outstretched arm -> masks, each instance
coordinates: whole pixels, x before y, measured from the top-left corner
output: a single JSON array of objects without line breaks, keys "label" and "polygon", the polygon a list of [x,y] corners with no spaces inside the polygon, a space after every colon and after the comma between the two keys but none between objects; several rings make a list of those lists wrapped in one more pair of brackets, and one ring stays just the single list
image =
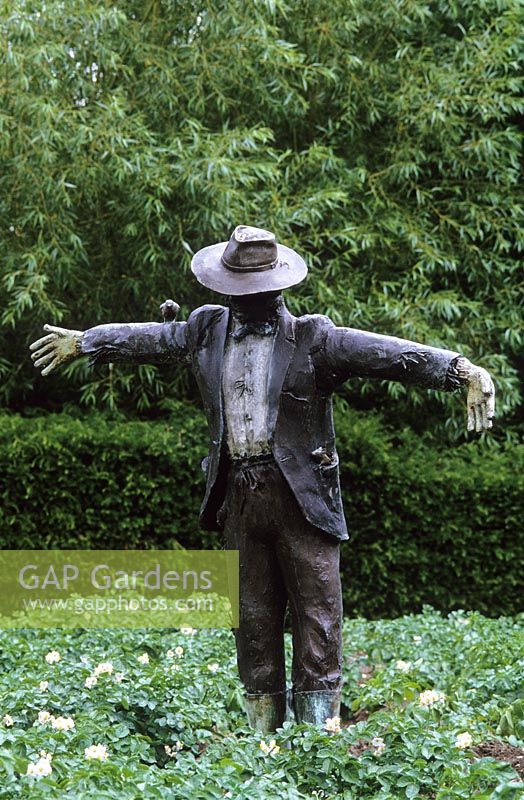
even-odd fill
[{"label": "outstretched arm", "polygon": [[324,371],[334,387],[350,377],[363,377],[392,380],[450,392],[464,384],[468,386],[468,430],[482,431],[491,428],[494,414],[494,387],[489,372],[472,364],[456,352],[424,345],[408,340],[348,328],[328,327],[322,350]]},{"label": "outstretched arm", "polygon": [[122,362],[134,364],[156,364],[171,363],[183,360],[187,354],[185,322],[166,322],[162,323],[150,322],[148,323],[130,323],[101,325],[85,331],[80,342],[82,354],[90,356],[92,364]]},{"label": "outstretched arm", "polygon": [[186,330],[186,322],[175,322],[169,306],[166,311],[165,305],[162,307],[166,321],[162,322],[110,324],[93,327],[85,331],[71,330],[49,325],[43,327],[48,334],[30,345],[34,365],[42,369],[42,375],[47,375],[59,366],[83,355],[89,355],[92,363],[121,362],[139,364],[157,364],[182,361],[187,357]]}]

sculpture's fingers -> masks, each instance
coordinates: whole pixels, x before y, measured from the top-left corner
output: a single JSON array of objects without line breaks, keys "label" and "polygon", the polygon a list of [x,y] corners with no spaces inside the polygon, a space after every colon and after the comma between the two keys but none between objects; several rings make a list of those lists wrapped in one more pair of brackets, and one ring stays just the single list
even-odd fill
[{"label": "sculpture's fingers", "polygon": [[468,405],[467,420],[467,430],[472,432],[475,428],[475,423],[474,410],[473,412],[474,406],[472,405]]},{"label": "sculpture's fingers", "polygon": [[489,397],[486,402],[487,408],[487,416],[490,421],[495,415],[495,396],[494,391]]},{"label": "sculpture's fingers", "polygon": [[37,340],[30,345],[30,350],[33,351],[38,349],[46,344],[56,340],[57,336],[54,332],[45,336]]},{"label": "sculpture's fingers", "polygon": [[477,403],[475,407],[475,430],[479,433],[483,431],[483,420],[482,415],[481,404]]},{"label": "sculpture's fingers", "polygon": [[492,425],[491,421],[488,417],[488,412],[486,400],[480,404],[482,423],[483,430],[488,430]]},{"label": "sculpture's fingers", "polygon": [[48,343],[31,354],[31,359],[34,361],[39,358],[46,353],[50,351],[55,351],[55,342],[54,340]]},{"label": "sculpture's fingers", "polygon": [[53,361],[56,357],[56,352],[52,351],[43,355],[34,362],[35,367],[40,367],[41,365],[45,365]]},{"label": "sculpture's fingers", "polygon": [[60,336],[64,334],[66,331],[66,329],[48,324],[44,324],[43,329],[46,331],[48,331]]},{"label": "sculpture's fingers", "polygon": [[52,370],[54,370],[59,363],[59,359],[55,358],[52,362],[41,371],[41,375],[44,376],[48,375]]}]

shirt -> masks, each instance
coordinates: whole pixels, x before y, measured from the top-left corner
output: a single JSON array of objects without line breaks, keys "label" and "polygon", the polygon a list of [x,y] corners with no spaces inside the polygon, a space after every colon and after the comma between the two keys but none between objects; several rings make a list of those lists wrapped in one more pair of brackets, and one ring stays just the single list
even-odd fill
[{"label": "shirt", "polygon": [[[240,458],[268,453],[271,451],[269,443],[271,433],[268,429],[268,378],[270,361],[274,342],[274,335],[262,335],[255,333],[250,333],[237,340],[230,334],[227,341],[225,352],[222,385],[227,442],[231,458]],[[241,322],[233,315],[233,333],[239,329]]]}]

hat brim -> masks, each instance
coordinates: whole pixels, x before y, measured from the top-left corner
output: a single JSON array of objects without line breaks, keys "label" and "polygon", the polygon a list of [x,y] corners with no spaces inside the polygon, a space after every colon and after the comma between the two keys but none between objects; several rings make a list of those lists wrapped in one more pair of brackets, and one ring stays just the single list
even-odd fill
[{"label": "hat brim", "polygon": [[262,271],[234,272],[223,265],[221,258],[228,242],[221,242],[201,249],[193,257],[191,264],[191,270],[201,284],[214,291],[226,295],[239,296],[286,289],[301,282],[306,276],[308,270],[304,261],[293,249],[277,243],[278,261],[274,268]]}]

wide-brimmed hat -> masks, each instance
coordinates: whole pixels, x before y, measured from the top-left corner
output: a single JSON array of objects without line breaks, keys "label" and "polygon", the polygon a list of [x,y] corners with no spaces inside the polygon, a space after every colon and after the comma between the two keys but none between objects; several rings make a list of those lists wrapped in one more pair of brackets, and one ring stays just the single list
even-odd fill
[{"label": "wide-brimmed hat", "polygon": [[306,277],[307,267],[303,259],[292,249],[278,243],[274,234],[266,230],[250,226],[240,225],[235,228],[228,242],[223,242],[205,247],[197,252],[192,258],[191,269],[201,284],[218,293],[236,296],[281,290],[297,284]]}]

